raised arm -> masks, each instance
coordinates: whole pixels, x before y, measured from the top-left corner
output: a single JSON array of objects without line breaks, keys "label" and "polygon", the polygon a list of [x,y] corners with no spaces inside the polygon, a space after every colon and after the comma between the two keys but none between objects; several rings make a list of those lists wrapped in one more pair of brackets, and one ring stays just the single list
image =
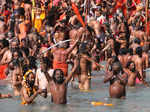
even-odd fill
[{"label": "raised arm", "polygon": [[111,80],[112,77],[114,76],[112,72],[107,72],[107,74],[104,79],[104,83],[106,83]]},{"label": "raised arm", "polygon": [[48,82],[52,81],[52,78],[47,71],[45,72],[44,73]]},{"label": "raised arm", "polygon": [[82,34],[85,30],[86,29],[81,29],[78,34],[77,37],[78,38],[74,44],[73,45],[73,46],[68,48],[66,52],[66,54],[67,54],[71,53],[73,49],[77,46],[78,42],[80,42],[81,38],[82,38]]},{"label": "raised arm", "polygon": [[95,60],[85,55],[81,55],[81,56],[91,62],[95,63],[98,67],[103,68],[105,67],[101,65],[95,61],[93,61]]},{"label": "raised arm", "polygon": [[72,69],[71,73],[69,74],[64,82],[64,84],[68,84],[68,83],[71,79],[75,72],[78,66],[79,65],[75,65]]}]

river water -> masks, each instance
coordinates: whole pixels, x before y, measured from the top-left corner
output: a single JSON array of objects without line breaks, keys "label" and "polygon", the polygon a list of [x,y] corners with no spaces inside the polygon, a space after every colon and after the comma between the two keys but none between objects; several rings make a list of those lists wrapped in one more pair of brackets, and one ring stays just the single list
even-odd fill
[{"label": "river water", "polygon": [[[84,92],[77,89],[74,89],[70,87],[68,87],[68,103],[65,105],[57,105],[50,102],[51,97],[50,96],[46,99],[42,98],[43,97],[38,96],[35,100],[36,103],[28,106],[24,106],[20,104],[21,102],[20,98],[14,97],[16,98],[10,99],[0,99],[0,112],[150,112],[150,108],[149,104],[150,100],[150,89],[142,85],[137,85],[136,87],[132,88],[127,87],[127,94],[126,99],[113,99],[109,98],[109,83],[105,84],[103,82],[104,76],[104,72],[94,72],[93,75],[91,83],[92,89],[89,91]],[[12,93],[12,90],[10,86],[4,81],[0,81],[0,92],[4,93],[8,93],[8,92]],[[95,106],[91,105],[92,100],[93,101],[97,101],[114,104],[110,107],[106,106]],[[147,81],[150,81],[150,78],[149,71],[147,71]]]}]

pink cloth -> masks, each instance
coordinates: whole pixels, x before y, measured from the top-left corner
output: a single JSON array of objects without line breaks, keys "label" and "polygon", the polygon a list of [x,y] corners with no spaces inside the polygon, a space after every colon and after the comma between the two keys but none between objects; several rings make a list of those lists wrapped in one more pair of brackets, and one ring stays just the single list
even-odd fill
[{"label": "pink cloth", "polygon": [[138,79],[140,78],[136,78],[136,84],[142,84],[142,82]]},{"label": "pink cloth", "polygon": [[54,0],[53,3],[54,6],[58,6],[58,3],[62,0]]},{"label": "pink cloth", "polygon": [[96,3],[98,3],[102,0],[96,0]]}]

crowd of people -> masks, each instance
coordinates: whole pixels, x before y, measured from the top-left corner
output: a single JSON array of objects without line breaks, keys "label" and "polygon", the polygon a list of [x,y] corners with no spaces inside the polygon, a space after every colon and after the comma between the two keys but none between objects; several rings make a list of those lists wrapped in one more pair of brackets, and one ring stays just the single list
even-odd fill
[{"label": "crowd of people", "polygon": [[[148,87],[149,85],[146,81],[146,70],[149,66],[149,20],[147,23],[146,5],[146,1],[142,0],[0,0],[0,68],[0,80],[7,80],[12,85],[13,91],[13,96],[21,96],[22,104],[29,104],[33,103],[35,98],[40,95],[47,99],[47,95],[51,95],[51,101],[57,104],[67,104],[67,91],[68,83],[72,82],[72,87],[76,86],[82,90],[89,90],[91,86],[91,71],[100,71],[101,69],[105,69],[105,74],[104,83],[110,82],[109,92],[111,98],[125,98],[126,94],[126,86],[136,86],[136,84],[142,84]],[[0,98],[8,98],[13,97],[9,94],[3,94],[1,90]],[[99,64],[102,60],[106,62],[106,66]],[[72,67],[71,71],[68,71],[68,64]]]}]

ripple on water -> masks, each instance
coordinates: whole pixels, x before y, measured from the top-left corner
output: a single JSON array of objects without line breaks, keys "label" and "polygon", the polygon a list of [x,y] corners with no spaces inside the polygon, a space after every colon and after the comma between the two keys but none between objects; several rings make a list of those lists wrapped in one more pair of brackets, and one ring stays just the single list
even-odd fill
[{"label": "ripple on water", "polygon": [[[103,74],[99,72],[95,72],[95,74],[93,74],[94,78],[92,78],[92,90],[88,92],[83,92],[77,89],[73,89],[69,87],[68,92],[68,104],[66,105],[56,105],[52,103],[51,103],[50,99],[52,98],[48,97],[48,99],[44,99],[41,97],[36,98],[36,103],[32,105],[28,106],[23,106],[19,103],[21,102],[18,98],[10,99],[6,99],[0,100],[0,112],[150,112],[149,102],[150,100],[150,89],[140,85],[138,85],[134,88],[127,88],[127,95],[126,99],[122,100],[118,99],[113,99],[109,98],[109,92],[108,87],[109,89],[109,84],[104,84],[103,82],[104,74]],[[99,101],[109,103],[111,103],[115,106],[110,107],[104,106],[92,106],[91,103],[93,101]],[[3,93],[12,92],[12,90],[3,82],[1,83],[0,81],[0,92],[5,92]],[[150,71],[147,71],[147,80],[150,81]]]}]

